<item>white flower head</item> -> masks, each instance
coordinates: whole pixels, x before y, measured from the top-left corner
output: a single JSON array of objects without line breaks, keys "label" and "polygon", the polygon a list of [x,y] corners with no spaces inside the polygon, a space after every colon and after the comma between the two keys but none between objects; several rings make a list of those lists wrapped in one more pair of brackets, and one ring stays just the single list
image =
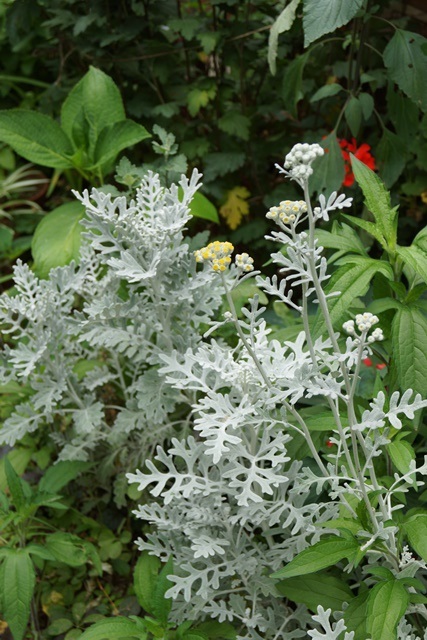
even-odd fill
[{"label": "white flower head", "polygon": [[254,261],[252,257],[250,257],[248,253],[243,253],[241,254],[237,254],[235,257],[235,263],[238,268],[245,272],[248,272],[253,271],[254,267],[253,268],[253,263]]},{"label": "white flower head", "polygon": [[288,170],[291,177],[303,181],[309,178],[313,172],[311,165],[315,159],[324,155],[324,149],[319,144],[297,143],[286,156],[285,159],[284,168]]}]

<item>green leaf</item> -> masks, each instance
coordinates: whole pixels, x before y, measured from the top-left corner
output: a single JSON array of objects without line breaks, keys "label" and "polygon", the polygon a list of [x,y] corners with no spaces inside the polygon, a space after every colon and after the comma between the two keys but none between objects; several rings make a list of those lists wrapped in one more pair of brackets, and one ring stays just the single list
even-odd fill
[{"label": "green leaf", "polygon": [[[196,192],[194,195],[189,207],[192,216],[199,218],[208,220],[212,222],[219,223],[219,219],[217,209],[209,199],[200,192]],[[182,187],[178,187],[178,196],[181,200],[183,197],[183,191]]]},{"label": "green leaf", "polygon": [[66,169],[74,166],[70,158],[73,153],[73,149],[71,143],[57,122],[45,115],[36,112],[23,109],[11,109],[0,112],[0,140],[10,145],[14,151],[26,159],[37,164],[48,167],[60,169]]},{"label": "green leaf", "polygon": [[83,148],[91,158],[100,134],[104,128],[125,119],[125,113],[119,89],[111,78],[99,69],[91,67],[85,75],[75,86],[71,91],[62,106],[61,115],[62,128],[73,141],[76,148]]},{"label": "green leaf", "polygon": [[335,223],[332,228],[331,232],[321,229],[316,229],[315,235],[318,240],[319,245],[328,248],[336,249],[342,251],[356,253],[362,255],[366,255],[366,250],[359,236],[351,227],[344,223],[340,224]]},{"label": "green leaf", "polygon": [[[246,282],[240,283],[233,288],[231,292],[231,296],[238,316],[241,316],[241,308],[246,305],[249,299],[258,296],[259,300],[262,305],[268,305],[268,299],[264,292],[257,287],[255,283],[247,280]],[[223,307],[225,312],[230,309],[228,305],[225,301]]]},{"label": "green leaf", "polygon": [[139,603],[144,610],[151,615],[153,615],[153,609],[152,600],[154,595],[155,585],[157,581],[161,563],[157,557],[149,555],[148,552],[143,552],[138,558],[134,571],[134,588]]},{"label": "green leaf", "polygon": [[346,105],[345,110],[345,117],[348,125],[353,136],[356,137],[358,135],[362,121],[362,117],[363,113],[362,106],[359,100],[355,96],[351,96]]},{"label": "green leaf", "polygon": [[313,576],[312,575],[290,578],[278,583],[276,587],[280,593],[297,604],[304,604],[310,609],[315,612],[318,605],[322,605],[325,609],[330,607],[333,611],[338,611],[342,609],[343,602],[349,602],[353,596],[352,592],[348,585],[337,577],[321,572]]},{"label": "green leaf", "polygon": [[100,133],[96,143],[94,155],[94,166],[103,166],[114,161],[119,153],[123,150],[138,143],[151,136],[145,128],[132,120],[127,119],[106,126]]},{"label": "green leaf", "polygon": [[320,193],[326,189],[330,191],[338,191],[342,185],[344,178],[344,162],[339,144],[335,133],[331,133],[324,139],[320,143],[325,150],[325,154],[322,158],[318,158],[313,164],[314,173],[311,177],[309,183],[311,192],[316,192]]},{"label": "green leaf", "polygon": [[387,93],[387,103],[389,116],[400,139],[404,141],[409,146],[419,131],[419,110],[413,102],[402,94],[399,90],[395,91],[395,84],[390,81]]},{"label": "green leaf", "polygon": [[378,162],[380,175],[383,180],[386,187],[389,188],[395,183],[404,169],[406,162],[406,146],[400,137],[384,127],[382,136],[376,150],[376,157]]},{"label": "green leaf", "polygon": [[[384,261],[375,260],[359,256],[351,256],[352,262],[341,267],[332,275],[326,288],[326,293],[337,292],[341,294],[328,300],[328,306],[332,322],[334,326],[339,326],[344,320],[354,300],[366,294],[370,283],[375,274],[380,272],[390,279],[393,279],[393,273],[389,264]],[[324,325],[324,320],[322,315],[318,312],[314,329],[315,336],[321,335]]]},{"label": "green leaf", "polygon": [[145,640],[147,636],[146,632],[142,631],[132,620],[122,617],[118,617],[114,618],[101,620],[85,630],[78,640],[118,640],[122,638],[136,638],[139,640]]},{"label": "green leaf", "polygon": [[367,602],[367,617],[366,626],[368,635],[376,640],[395,640],[397,637],[397,626],[407,607],[409,599],[409,595],[402,583],[396,579],[384,582],[380,582],[370,591]]},{"label": "green leaf", "polygon": [[422,278],[425,283],[427,283],[427,254],[415,244],[414,244],[409,247],[397,247],[396,252],[402,259],[406,263]]},{"label": "green leaf", "polygon": [[396,241],[397,207],[392,207],[389,193],[380,179],[371,169],[351,154],[351,158],[352,168],[357,182],[361,188],[365,198],[365,204],[374,216],[377,224],[382,234],[390,247],[394,248]]},{"label": "green leaf", "polygon": [[350,540],[334,536],[321,540],[312,546],[302,551],[290,562],[283,568],[272,574],[272,578],[289,578],[314,573],[333,565],[346,558],[351,559],[359,549],[357,542],[354,538]]},{"label": "green leaf", "polygon": [[304,13],[303,17],[304,39],[304,46],[306,47],[311,43],[326,34],[334,31],[349,22],[363,6],[364,0],[347,0],[344,2],[341,0],[304,0]]},{"label": "green leaf", "polygon": [[92,466],[90,462],[76,461],[70,461],[60,461],[53,466],[49,467],[40,481],[38,487],[40,492],[53,493],[57,493],[71,481],[78,477],[83,472],[87,470]]},{"label": "green leaf", "polygon": [[409,472],[411,460],[415,460],[415,451],[409,443],[403,440],[394,440],[387,445],[387,451],[395,467],[400,473],[405,474]]},{"label": "green leaf", "polygon": [[310,102],[313,103],[321,100],[327,97],[331,97],[336,95],[340,92],[344,90],[340,84],[336,83],[331,83],[323,86],[316,91],[310,99]]},{"label": "green leaf", "polygon": [[282,11],[271,27],[269,36],[268,51],[268,61],[271,73],[275,76],[276,70],[276,63],[278,43],[278,38],[280,34],[286,32],[291,28],[296,16],[296,10],[299,4],[300,0],[292,0]]},{"label": "green leaf", "polygon": [[358,97],[362,110],[363,117],[365,121],[369,119],[373,112],[374,106],[374,100],[371,94],[361,92]]},{"label": "green leaf", "polygon": [[194,36],[196,32],[200,27],[200,21],[195,18],[191,18],[177,19],[169,20],[168,25],[172,30],[181,34],[185,40],[191,40]]},{"label": "green leaf", "polygon": [[295,57],[287,66],[283,77],[282,96],[285,108],[295,117],[297,117],[297,103],[303,98],[302,85],[304,68],[308,60],[308,51],[306,53]]},{"label": "green leaf", "polygon": [[426,398],[427,392],[427,380],[426,376],[427,366],[427,321],[425,316],[418,308],[405,306],[399,309],[393,318],[391,335],[392,341],[392,366],[397,378],[401,390],[412,389]]},{"label": "green leaf", "polygon": [[206,634],[209,638],[213,640],[217,638],[221,640],[235,640],[237,634],[236,630],[230,623],[226,622],[219,622],[215,620],[209,620],[209,621],[199,624],[194,629],[194,631],[200,630],[201,632]]},{"label": "green leaf", "polygon": [[85,212],[80,202],[72,202],[62,205],[44,217],[37,227],[34,234],[31,248],[34,261],[34,268],[37,275],[42,278],[46,278],[52,268],[65,265],[74,260],[78,261],[83,227],[79,224]]},{"label": "green leaf", "polygon": [[377,225],[371,222],[361,218],[357,218],[353,216],[346,214],[340,214],[350,222],[356,226],[361,228],[376,239],[384,248],[386,246],[386,242],[384,237],[379,230]]},{"label": "green leaf", "polygon": [[3,563],[3,570],[1,576],[4,584],[0,584],[0,592],[2,592],[3,602],[3,609],[2,613],[11,630],[14,640],[23,640],[26,631],[30,612],[30,607],[35,585],[35,571],[32,562],[25,549],[15,549],[4,558]]},{"label": "green leaf", "polygon": [[307,417],[304,414],[304,420],[310,431],[317,432],[315,431],[328,432],[330,433],[334,430],[336,430],[337,426],[333,416],[330,412],[324,412],[318,411],[315,415],[311,415]]},{"label": "green leaf", "polygon": [[45,545],[48,550],[58,561],[66,564],[71,567],[78,567],[84,565],[87,561],[87,553],[83,541],[77,536],[73,534],[62,532],[57,532],[47,536]]},{"label": "green leaf", "polygon": [[7,482],[12,499],[17,511],[19,512],[26,502],[24,493],[21,481],[15,470],[7,457],[6,458],[4,464]]},{"label": "green leaf", "polygon": [[172,556],[162,568],[155,583],[152,601],[153,616],[162,624],[166,627],[172,606],[172,600],[165,598],[165,592],[173,586],[167,576],[173,573],[173,563]]},{"label": "green leaf", "polygon": [[218,120],[218,128],[231,135],[234,135],[243,140],[248,140],[250,133],[250,119],[236,110],[231,109],[226,111],[224,115]]},{"label": "green leaf", "polygon": [[411,546],[420,557],[425,561],[427,561],[427,514],[415,514],[403,523],[403,529]]},{"label": "green leaf", "polygon": [[33,555],[45,560],[51,561],[55,561],[55,558],[51,552],[43,546],[39,544],[34,543],[30,543],[26,546],[26,550],[28,554]]},{"label": "green leaf", "polygon": [[384,62],[390,77],[409,98],[418,105],[423,112],[427,111],[427,84],[425,81],[427,74],[427,56],[424,50],[424,46],[427,42],[427,39],[420,35],[412,32],[396,29],[392,38],[384,50],[383,55]]},{"label": "green leaf", "polygon": [[218,177],[224,176],[237,170],[245,163],[246,157],[243,152],[216,152],[205,155],[203,159],[204,163],[204,178],[206,182],[211,182]]},{"label": "green leaf", "polygon": [[354,640],[366,640],[367,600],[370,592],[366,590],[350,601],[348,606],[344,612],[344,619],[348,632],[355,631]]},{"label": "green leaf", "polygon": [[187,105],[189,114],[194,117],[199,112],[201,108],[207,106],[210,101],[215,97],[216,93],[216,88],[214,85],[210,87],[205,89],[201,88],[194,88],[188,93],[187,100]]},{"label": "green leaf", "polygon": [[52,624],[47,628],[47,633],[52,636],[57,636],[66,632],[71,629],[74,625],[73,621],[68,618],[59,618],[54,620]]},{"label": "green leaf", "polygon": [[20,447],[10,451],[7,455],[0,459],[0,491],[4,491],[8,485],[5,468],[6,460],[10,462],[18,476],[22,475],[26,469],[31,459],[34,450],[26,448]]}]

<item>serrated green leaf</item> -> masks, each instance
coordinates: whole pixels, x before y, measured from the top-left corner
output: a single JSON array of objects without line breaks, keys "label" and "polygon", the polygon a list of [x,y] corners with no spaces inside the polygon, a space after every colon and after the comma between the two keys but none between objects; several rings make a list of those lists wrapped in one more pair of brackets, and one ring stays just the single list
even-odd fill
[{"label": "serrated green leaf", "polygon": [[344,619],[348,632],[354,631],[354,640],[366,640],[367,600],[370,592],[367,590],[361,593],[350,601],[348,606],[344,612]]},{"label": "serrated green leaf", "polygon": [[339,84],[337,83],[331,83],[323,86],[316,91],[310,99],[310,102],[313,103],[321,100],[327,97],[331,97],[336,95],[345,89]]},{"label": "serrated green leaf", "polygon": [[87,561],[87,553],[83,541],[77,536],[73,534],[62,532],[57,532],[46,537],[46,548],[58,561],[66,564],[71,567],[78,567],[84,565]]},{"label": "serrated green leaf", "polygon": [[172,600],[165,598],[165,592],[173,586],[167,575],[173,574],[173,561],[172,556],[162,568],[154,585],[154,590],[152,598],[152,608],[154,617],[162,624],[166,627],[172,606]]},{"label": "serrated green leaf", "polygon": [[427,39],[419,34],[399,29],[396,29],[395,33],[383,52],[383,57],[385,65],[391,78],[408,97],[415,102],[422,111],[427,111],[427,85],[425,81],[427,73],[427,56],[424,49]]},{"label": "serrated green leaf", "polygon": [[390,580],[385,582],[381,582],[371,589],[367,601],[367,617],[366,626],[368,635],[376,640],[395,640],[397,637],[397,625],[404,614],[408,604],[409,598],[408,593],[402,583],[397,580]]},{"label": "serrated green leaf", "polygon": [[351,96],[346,105],[345,110],[345,117],[348,125],[353,136],[356,137],[358,135],[362,121],[362,114],[363,116],[362,106],[359,100],[355,96]]},{"label": "serrated green leaf", "polygon": [[281,12],[271,27],[269,36],[268,51],[268,61],[271,73],[275,76],[276,70],[276,63],[278,43],[278,38],[280,34],[286,32],[291,28],[296,16],[296,10],[299,4],[300,0],[292,0]]},{"label": "serrated green leaf", "polygon": [[139,603],[144,610],[151,615],[153,615],[153,607],[152,602],[154,594],[155,585],[157,581],[161,563],[157,557],[148,555],[148,552],[143,552],[138,558],[134,571],[134,586],[136,595]]},{"label": "serrated green leaf", "polygon": [[303,604],[316,613],[318,605],[322,605],[325,609],[330,607],[333,611],[338,611],[342,609],[343,602],[348,602],[352,599],[353,595],[351,590],[345,582],[334,576],[320,572],[315,575],[310,575],[290,578],[276,584],[276,587],[280,593],[292,601],[298,604]]},{"label": "serrated green leaf", "polygon": [[348,23],[356,14],[363,5],[364,0],[347,0],[344,2],[341,0],[304,0],[304,13],[303,17],[304,39],[304,46],[306,47],[311,43],[328,33],[332,32]]},{"label": "serrated green leaf", "polygon": [[57,122],[45,115],[37,112],[23,109],[12,109],[0,111],[0,141],[4,142],[11,146],[14,151],[27,160],[43,166],[59,169],[67,169],[73,166],[71,159],[73,152],[72,144]]},{"label": "serrated green leaf", "polygon": [[285,108],[295,117],[297,116],[297,104],[303,97],[302,88],[303,74],[305,66],[308,60],[308,52],[306,53],[295,57],[286,68],[283,79],[282,92],[282,96]]},{"label": "serrated green leaf", "polygon": [[427,283],[427,254],[421,249],[416,245],[414,244],[408,247],[397,247],[396,252],[402,259],[406,263],[422,278],[425,283]]},{"label": "serrated green leaf", "polygon": [[400,473],[405,474],[409,472],[410,464],[412,460],[415,460],[415,451],[409,443],[403,440],[394,440],[387,445],[386,449],[395,467]]},{"label": "serrated green leaf", "polygon": [[369,221],[346,214],[340,214],[350,222],[356,226],[361,228],[376,239],[384,248],[386,245],[386,241],[384,237],[375,224]]},{"label": "serrated green leaf", "polygon": [[348,539],[336,537],[330,537],[327,539],[321,540],[312,546],[302,551],[290,562],[284,567],[277,572],[273,573],[271,577],[284,579],[313,573],[334,565],[344,559],[351,559],[359,549],[356,539]]},{"label": "serrated green leaf", "polygon": [[408,519],[403,523],[403,529],[411,546],[420,557],[425,561],[427,561],[427,514],[416,514]]},{"label": "serrated green leaf", "polygon": [[38,487],[40,492],[53,493],[57,493],[71,481],[78,477],[83,472],[89,469],[93,465],[89,462],[78,461],[72,460],[74,461],[60,461],[53,466],[49,467],[40,481]]},{"label": "serrated green leaf", "polygon": [[386,187],[389,188],[394,184],[401,174],[406,164],[406,146],[400,137],[384,127],[381,139],[376,149],[376,158],[378,163],[380,175],[383,180]]},{"label": "serrated green leaf", "polygon": [[218,127],[223,131],[231,135],[234,135],[239,138],[245,140],[249,140],[250,126],[250,119],[236,110],[231,109],[225,112],[218,121]]},{"label": "serrated green leaf", "polygon": [[135,638],[139,640],[144,640],[147,636],[146,632],[137,627],[136,623],[127,618],[122,617],[110,618],[112,619],[101,620],[84,631],[78,640],[119,640],[122,638]]},{"label": "serrated green leaf", "polygon": [[25,549],[15,549],[4,558],[3,563],[3,569],[1,576],[3,582],[0,586],[0,592],[2,592],[3,605],[3,609],[2,613],[11,630],[14,640],[23,640],[26,631],[30,612],[30,607],[35,585],[35,571],[32,562]]},{"label": "serrated green leaf", "polygon": [[338,191],[342,185],[345,173],[344,166],[344,162],[336,134],[333,132],[320,142],[321,146],[325,149],[325,155],[314,162],[313,167],[314,173],[309,180],[310,192],[316,192],[320,193],[326,189],[330,191]]},{"label": "serrated green leaf", "polygon": [[47,633],[51,636],[57,636],[65,633],[72,628],[74,624],[72,620],[68,618],[58,618],[52,622],[47,629]]},{"label": "serrated green leaf", "polygon": [[37,556],[42,559],[51,561],[55,561],[55,558],[51,552],[43,546],[35,543],[30,543],[26,546],[26,550],[28,554]]},{"label": "serrated green leaf", "polygon": [[5,463],[7,459],[10,462],[18,476],[22,475],[26,469],[31,459],[33,453],[32,449],[21,447],[19,447],[9,452],[8,454],[0,459],[0,491],[5,491],[7,485],[8,487],[5,469]]},{"label": "serrated green leaf", "polygon": [[392,364],[399,385],[402,390],[410,388],[424,397],[427,395],[427,380],[426,376],[427,366],[427,321],[425,315],[417,308],[404,306],[397,311],[392,322]]},{"label": "serrated green leaf", "polygon": [[343,223],[342,225],[336,224],[334,225],[331,232],[321,229],[316,229],[315,235],[318,240],[319,245],[325,248],[332,248],[347,252],[354,252],[362,255],[366,255],[366,250],[360,238],[354,230],[349,226]]},{"label": "serrated green leaf", "polygon": [[34,260],[34,268],[37,275],[42,278],[46,278],[52,268],[65,265],[73,260],[78,260],[83,228],[80,224],[85,212],[80,202],[72,202],[62,205],[44,217],[37,227],[33,237],[31,249]]},{"label": "serrated green leaf", "polygon": [[396,242],[396,234],[397,208],[391,206],[390,195],[380,178],[366,165],[351,154],[351,158],[352,168],[357,182],[361,188],[364,195],[366,205],[369,210],[374,216],[381,233],[384,237],[390,247],[394,249]]},{"label": "serrated green leaf", "polygon": [[208,636],[210,640],[218,639],[223,640],[235,640],[237,634],[236,630],[230,623],[226,622],[219,622],[215,620],[209,620],[198,625],[194,629],[194,631],[200,630]]},{"label": "serrated green leaf", "polygon": [[127,119],[106,126],[100,133],[96,143],[94,155],[94,167],[102,166],[103,167],[114,161],[119,153],[123,150],[138,143],[151,136],[145,128],[132,120]]},{"label": "serrated green leaf", "polygon": [[13,503],[15,507],[18,512],[22,509],[26,501],[21,481],[14,468],[6,456],[4,464],[7,482]]},{"label": "serrated green leaf", "polygon": [[216,89],[215,85],[205,89],[201,88],[194,88],[188,93],[187,100],[187,104],[188,110],[191,116],[195,117],[202,107],[207,106],[210,100],[214,98],[216,94]]}]

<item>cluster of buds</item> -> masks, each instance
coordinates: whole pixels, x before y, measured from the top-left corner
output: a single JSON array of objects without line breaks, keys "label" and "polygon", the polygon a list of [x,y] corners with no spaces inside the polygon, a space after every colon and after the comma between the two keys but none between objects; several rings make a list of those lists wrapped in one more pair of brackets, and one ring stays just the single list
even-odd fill
[{"label": "cluster of buds", "polygon": [[324,149],[318,144],[297,143],[286,156],[284,166],[285,169],[289,170],[290,175],[294,178],[303,180],[309,178],[313,172],[311,165],[315,159],[324,155]]},{"label": "cluster of buds", "polygon": [[[377,316],[367,312],[362,314],[357,314],[355,320],[348,320],[343,324],[343,328],[349,335],[356,335],[355,325],[356,323],[357,328],[362,335],[366,335],[373,325],[377,324],[379,320]],[[367,339],[367,342],[371,343],[375,341],[380,341],[384,339],[383,331],[377,327]]]},{"label": "cluster of buds", "polygon": [[267,218],[278,222],[279,220],[285,224],[292,224],[303,214],[307,212],[307,204],[304,200],[296,201],[285,200],[280,202],[278,206],[274,206],[270,208],[266,215]]},{"label": "cluster of buds", "polygon": [[231,262],[231,255],[235,247],[229,242],[214,241],[205,247],[194,252],[195,257],[197,262],[209,262],[213,270],[219,272],[225,271]]},{"label": "cluster of buds", "polygon": [[241,254],[237,254],[235,258],[235,263],[238,268],[245,272],[250,272],[254,270],[253,263],[254,261],[252,257],[250,257],[248,253],[243,253]]}]

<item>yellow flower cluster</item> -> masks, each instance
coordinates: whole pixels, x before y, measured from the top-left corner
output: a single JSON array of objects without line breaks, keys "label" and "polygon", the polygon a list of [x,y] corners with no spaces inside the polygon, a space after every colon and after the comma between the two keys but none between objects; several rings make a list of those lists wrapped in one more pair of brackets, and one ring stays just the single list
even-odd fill
[{"label": "yellow flower cluster", "polygon": [[229,265],[231,261],[231,254],[235,247],[229,242],[214,241],[205,247],[194,252],[195,257],[197,262],[201,262],[210,261],[213,270],[223,272]]},{"label": "yellow flower cluster", "polygon": [[285,224],[293,223],[300,215],[307,212],[307,205],[305,201],[294,201],[286,200],[280,202],[279,206],[274,206],[270,208],[266,215],[267,218],[277,221],[279,219]]}]

